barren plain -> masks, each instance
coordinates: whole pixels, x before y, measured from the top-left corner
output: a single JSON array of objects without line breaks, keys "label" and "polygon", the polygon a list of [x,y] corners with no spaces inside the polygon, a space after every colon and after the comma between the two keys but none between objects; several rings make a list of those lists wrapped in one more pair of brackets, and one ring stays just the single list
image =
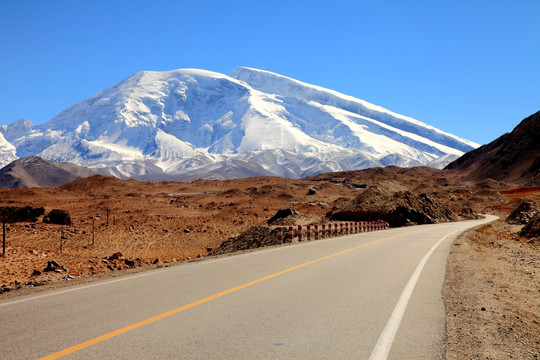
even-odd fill
[{"label": "barren plain", "polygon": [[[6,254],[0,258],[1,299],[32,291],[136,271],[214,256],[211,252],[231,237],[244,233],[254,225],[266,226],[269,219],[280,209],[294,209],[301,214],[286,221],[297,224],[310,224],[326,222],[325,214],[344,208],[368,187],[380,181],[396,181],[414,193],[424,193],[447,206],[456,214],[479,213],[493,213],[502,219],[498,222],[467,233],[457,240],[450,252],[444,296],[447,307],[448,344],[447,355],[449,359],[472,358],[537,358],[540,354],[539,338],[540,328],[539,241],[518,236],[521,226],[507,224],[503,221],[514,208],[517,201],[524,198],[540,203],[540,188],[518,188],[513,184],[487,180],[478,183],[465,181],[460,173],[424,168],[405,169],[393,167],[327,174],[300,180],[266,177],[222,181],[200,180],[191,183],[163,182],[158,183],[123,180],[99,175],[75,181],[56,189],[46,188],[0,190],[0,207],[44,207],[46,213],[56,208],[69,212],[71,225],[44,224],[41,217],[32,222],[6,223]],[[53,271],[44,271],[51,261],[58,265]]]}]

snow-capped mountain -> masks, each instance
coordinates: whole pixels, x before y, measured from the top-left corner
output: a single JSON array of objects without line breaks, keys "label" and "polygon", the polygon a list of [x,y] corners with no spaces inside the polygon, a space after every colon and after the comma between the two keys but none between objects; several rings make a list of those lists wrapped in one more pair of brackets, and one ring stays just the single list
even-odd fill
[{"label": "snow-capped mountain", "polygon": [[446,158],[451,159],[477,147],[475,143],[456,137],[413,119],[353,97],[262,70],[240,67],[230,76],[203,70],[185,69],[162,72],[140,72],[76,105],[63,111],[45,124],[37,126],[24,119],[0,128],[0,163],[7,164],[15,158],[36,155],[49,160],[70,162],[116,176],[155,179],[235,178],[245,176],[274,175],[296,178],[324,172],[392,165],[405,166],[429,165],[444,166]]}]

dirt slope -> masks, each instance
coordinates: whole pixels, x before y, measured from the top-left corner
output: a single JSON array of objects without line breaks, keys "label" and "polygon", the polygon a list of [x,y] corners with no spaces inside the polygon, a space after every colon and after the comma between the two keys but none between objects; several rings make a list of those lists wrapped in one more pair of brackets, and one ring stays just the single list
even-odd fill
[{"label": "dirt slope", "polygon": [[448,165],[446,169],[464,172],[470,172],[466,179],[478,181],[490,178],[497,180],[513,182],[523,185],[534,186],[540,185],[540,178],[539,174],[540,168],[540,111],[525,119],[510,133],[505,134],[492,142],[466,154]]}]

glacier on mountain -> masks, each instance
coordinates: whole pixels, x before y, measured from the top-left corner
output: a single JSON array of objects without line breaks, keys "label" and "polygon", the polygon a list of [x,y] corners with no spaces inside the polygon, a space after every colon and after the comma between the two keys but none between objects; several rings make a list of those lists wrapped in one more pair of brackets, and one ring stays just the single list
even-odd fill
[{"label": "glacier on mountain", "polygon": [[325,172],[394,165],[407,167],[425,165],[439,167],[479,145],[442,131],[421,122],[347,95],[262,70],[240,67],[229,76],[204,70],[186,69],[161,72],[142,71],[63,111],[45,124],[35,125],[25,119],[0,127],[0,162],[5,165],[16,158],[36,155],[48,160],[70,162],[92,168],[103,173],[121,177],[134,177],[149,180],[193,180],[199,178],[215,178],[224,179],[248,176],[280,176],[297,178]]}]

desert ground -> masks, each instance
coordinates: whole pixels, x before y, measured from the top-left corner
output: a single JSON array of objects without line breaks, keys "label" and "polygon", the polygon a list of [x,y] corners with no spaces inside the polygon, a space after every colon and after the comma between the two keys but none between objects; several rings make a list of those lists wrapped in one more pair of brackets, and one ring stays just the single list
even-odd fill
[{"label": "desert ground", "polygon": [[312,224],[326,222],[325,214],[345,207],[367,188],[380,181],[395,181],[416,193],[426,193],[458,214],[468,212],[497,214],[502,220],[468,232],[454,242],[449,256],[444,296],[447,308],[448,345],[446,354],[449,359],[474,358],[490,359],[513,358],[538,358],[540,354],[540,296],[539,269],[540,239],[532,240],[518,235],[522,225],[510,225],[504,221],[519,199],[525,198],[540,204],[540,188],[520,188],[515,185],[489,180],[478,183],[464,181],[460,173],[424,168],[405,169],[389,167],[356,171],[326,174],[300,180],[266,177],[223,181],[199,180],[191,183],[165,182],[154,183],[118,179],[99,175],[75,181],[58,188],[41,188],[0,190],[0,207],[44,207],[46,213],[54,209],[68,211],[72,225],[44,224],[42,216],[33,221],[6,223],[6,254],[0,258],[0,299],[49,288],[163,266],[170,266],[183,261],[198,261],[213,256],[213,251],[225,241],[247,231],[255,225],[266,226],[269,219],[280,209],[294,209],[301,214],[284,221],[293,224]]},{"label": "desert ground", "polygon": [[469,231],[463,234],[452,244],[448,260],[446,280],[443,292],[447,313],[447,359],[540,359],[540,238],[530,238],[519,235],[523,225],[509,224],[505,219],[519,201],[524,199],[538,205],[540,201],[540,188],[516,188],[499,191],[505,200],[490,207],[501,218],[494,222]]}]

